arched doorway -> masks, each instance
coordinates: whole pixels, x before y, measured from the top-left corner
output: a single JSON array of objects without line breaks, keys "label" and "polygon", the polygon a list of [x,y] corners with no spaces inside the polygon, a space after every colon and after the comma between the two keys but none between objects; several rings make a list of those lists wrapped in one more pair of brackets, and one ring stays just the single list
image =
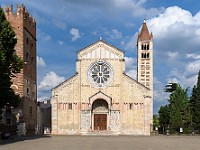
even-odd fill
[{"label": "arched doorway", "polygon": [[98,99],[94,101],[92,105],[92,110],[93,126],[93,130],[107,130],[108,122],[108,103],[104,100],[102,99]]}]

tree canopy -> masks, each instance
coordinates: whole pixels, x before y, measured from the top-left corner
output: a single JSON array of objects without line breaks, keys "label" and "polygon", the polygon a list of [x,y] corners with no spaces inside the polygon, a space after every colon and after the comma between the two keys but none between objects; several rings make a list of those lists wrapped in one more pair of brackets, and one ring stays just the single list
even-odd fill
[{"label": "tree canopy", "polygon": [[192,116],[192,120],[194,129],[198,129],[200,132],[200,70],[198,74],[197,85],[194,85],[192,92],[192,96],[190,98],[191,112]]},{"label": "tree canopy", "polygon": [[180,85],[177,84],[176,88],[173,91],[170,95],[169,98],[169,104],[164,106],[161,106],[159,112],[159,122],[161,127],[166,128],[170,128],[171,131],[175,132],[179,132],[180,127],[181,128],[187,129],[191,126],[192,116],[191,118],[189,99],[187,93],[187,88],[186,90],[182,89]]},{"label": "tree canopy", "polygon": [[191,124],[191,116],[190,111],[189,100],[187,94],[187,90],[182,89],[179,85],[178,85],[174,92],[170,95],[169,103],[169,107],[170,111],[169,116],[170,120],[169,121],[171,128],[173,128],[175,130],[179,130],[180,127],[188,127],[189,124]]},{"label": "tree canopy", "polygon": [[17,42],[17,39],[15,33],[9,23],[6,19],[4,12],[4,11],[1,7],[0,10],[0,108],[1,108],[8,104],[12,106],[16,106],[19,104],[20,100],[19,96],[15,94],[15,93],[11,87],[12,83],[12,81],[11,80],[15,73],[19,73],[23,66],[23,62],[21,58],[17,56],[17,55],[14,48]]}]

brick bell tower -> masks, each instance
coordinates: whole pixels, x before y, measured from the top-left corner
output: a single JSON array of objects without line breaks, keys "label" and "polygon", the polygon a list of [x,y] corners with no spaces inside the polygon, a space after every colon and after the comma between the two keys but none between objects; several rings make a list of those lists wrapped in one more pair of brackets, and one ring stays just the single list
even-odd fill
[{"label": "brick bell tower", "polygon": [[18,93],[22,99],[21,105],[20,106],[16,113],[18,118],[17,117],[19,123],[24,123],[25,127],[27,131],[27,134],[30,134],[35,133],[35,129],[37,124],[37,93],[36,82],[37,84],[36,77],[36,22],[31,16],[26,9],[24,5],[18,6],[17,4],[16,13],[13,12],[13,8],[12,5],[9,7],[5,8],[5,14],[6,18],[12,27],[15,32],[17,40],[17,43],[15,47],[16,53],[17,55],[21,57],[24,62],[24,66],[20,73],[16,74],[15,77],[12,78],[13,84],[12,86],[16,93]]},{"label": "brick bell tower", "polygon": [[146,21],[144,20],[140,33],[138,34],[137,45],[137,80],[152,91],[153,93],[153,37],[152,33],[149,33],[148,28],[146,24]]}]

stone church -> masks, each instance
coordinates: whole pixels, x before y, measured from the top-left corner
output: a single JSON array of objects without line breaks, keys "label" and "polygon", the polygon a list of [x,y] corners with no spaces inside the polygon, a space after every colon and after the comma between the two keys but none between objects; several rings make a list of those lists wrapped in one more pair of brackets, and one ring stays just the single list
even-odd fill
[{"label": "stone church", "polygon": [[117,135],[150,135],[153,117],[153,41],[153,37],[151,33],[149,33],[145,19],[140,32],[138,35],[137,44],[137,80],[133,79],[125,73],[125,65],[124,52],[116,47],[108,43],[100,38],[100,40],[78,51],[78,56],[76,63],[76,73],[71,77],[56,87],[52,89],[52,96],[51,100],[52,108],[52,134],[78,134],[82,135],[93,134],[101,134],[101,133]]}]

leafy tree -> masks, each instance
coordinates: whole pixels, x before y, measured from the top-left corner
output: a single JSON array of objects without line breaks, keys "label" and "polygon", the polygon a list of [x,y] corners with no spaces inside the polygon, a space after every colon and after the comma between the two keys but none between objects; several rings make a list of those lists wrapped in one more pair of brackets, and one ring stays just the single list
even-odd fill
[{"label": "leafy tree", "polygon": [[169,116],[169,122],[171,127],[174,131],[178,131],[180,127],[188,128],[191,124],[192,119],[191,121],[190,107],[187,94],[187,90],[182,89],[180,86],[181,85],[178,85],[175,90],[171,93],[169,101],[169,111],[170,109]]},{"label": "leafy tree", "polygon": [[159,126],[159,116],[157,115],[153,115],[153,124],[154,128]]},{"label": "leafy tree", "polygon": [[158,113],[159,113],[159,121],[160,127],[161,127],[163,132],[165,132],[166,131],[166,127],[170,126],[169,125],[169,111],[170,113],[169,106],[167,105],[163,106],[161,106]]},{"label": "leafy tree", "polygon": [[192,120],[194,128],[199,130],[200,132],[200,70],[198,74],[197,85],[194,86],[192,91],[192,95],[190,99],[191,111],[192,116]]},{"label": "leafy tree", "polygon": [[16,106],[19,104],[20,100],[19,96],[17,95],[15,95],[15,93],[11,87],[12,83],[11,80],[15,73],[19,73],[23,66],[23,62],[20,57],[17,56],[14,49],[15,45],[17,42],[16,36],[9,23],[6,19],[5,16],[4,12],[2,8],[0,8],[0,109],[6,105],[7,104],[11,105],[12,106]]}]

